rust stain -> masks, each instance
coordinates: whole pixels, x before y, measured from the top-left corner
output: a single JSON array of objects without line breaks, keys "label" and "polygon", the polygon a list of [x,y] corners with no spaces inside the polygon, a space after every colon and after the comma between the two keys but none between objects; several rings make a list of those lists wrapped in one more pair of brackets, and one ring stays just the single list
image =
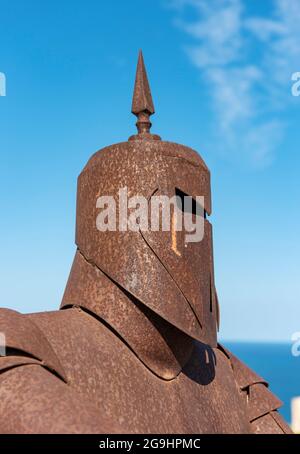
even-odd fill
[{"label": "rust stain", "polygon": [[176,222],[176,212],[173,211],[171,217],[171,222],[172,240],[172,249],[175,254],[180,257],[181,255],[180,251],[177,248],[177,241]]}]

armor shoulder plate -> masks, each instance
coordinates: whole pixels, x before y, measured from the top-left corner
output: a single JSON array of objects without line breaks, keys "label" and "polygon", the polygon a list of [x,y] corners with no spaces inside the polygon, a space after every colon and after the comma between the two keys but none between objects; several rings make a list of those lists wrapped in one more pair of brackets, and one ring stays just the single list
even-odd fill
[{"label": "armor shoulder plate", "polygon": [[240,391],[247,404],[249,419],[255,433],[262,432],[268,428],[272,433],[279,432],[291,433],[289,427],[283,420],[277,411],[283,404],[268,388],[268,382],[252,370],[234,355],[220,344],[218,344],[218,348],[226,355],[230,362],[233,372],[235,380]]},{"label": "armor shoulder plate", "polygon": [[0,309],[0,329],[1,337],[4,349],[4,356],[0,357],[0,372],[20,365],[37,363],[52,371],[62,379],[66,381],[65,373],[54,351],[46,337],[36,324],[27,316],[13,310],[7,309]]}]

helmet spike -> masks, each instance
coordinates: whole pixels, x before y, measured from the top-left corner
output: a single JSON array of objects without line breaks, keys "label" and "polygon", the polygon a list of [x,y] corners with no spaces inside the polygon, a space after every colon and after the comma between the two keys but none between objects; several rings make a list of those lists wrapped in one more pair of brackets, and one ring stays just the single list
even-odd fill
[{"label": "helmet spike", "polygon": [[136,125],[138,130],[137,136],[132,136],[136,139],[149,138],[158,138],[158,136],[152,136],[150,133],[150,129],[152,125],[150,121],[150,116],[155,113],[152,97],[145,66],[142,52],[140,49],[139,53],[136,74],[133,96],[131,112],[137,116],[137,121]]}]

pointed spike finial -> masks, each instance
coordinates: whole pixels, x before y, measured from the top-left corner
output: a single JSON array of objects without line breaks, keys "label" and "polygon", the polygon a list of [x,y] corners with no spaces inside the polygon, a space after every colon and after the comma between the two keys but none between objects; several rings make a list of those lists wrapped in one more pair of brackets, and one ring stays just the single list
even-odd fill
[{"label": "pointed spike finial", "polygon": [[155,113],[151,92],[147,76],[147,74],[144,62],[142,51],[140,49],[139,53],[136,74],[134,90],[131,110],[133,114],[137,116],[137,121],[136,125],[138,130],[137,136],[133,136],[130,140],[136,139],[140,139],[144,138],[155,139],[160,137],[150,134],[150,129],[152,125],[150,121],[150,116]]},{"label": "pointed spike finial", "polygon": [[143,57],[142,51],[140,49],[139,53],[137,66],[135,83],[132,104],[132,113],[136,115],[144,111],[148,111],[149,115],[155,112],[151,93],[146,70]]}]

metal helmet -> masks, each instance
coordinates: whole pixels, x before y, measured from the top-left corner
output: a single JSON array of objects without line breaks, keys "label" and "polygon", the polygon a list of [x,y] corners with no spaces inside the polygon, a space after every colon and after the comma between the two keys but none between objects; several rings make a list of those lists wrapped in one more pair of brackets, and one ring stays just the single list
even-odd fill
[{"label": "metal helmet", "polygon": [[[159,136],[150,133],[151,124],[149,118],[154,112],[154,108],[143,59],[140,52],[138,62],[132,107],[132,112],[138,117],[137,124],[138,134],[131,136],[127,142],[115,144],[100,150],[92,156],[78,178],[76,233],[76,243],[79,251],[89,263],[93,265],[113,283],[135,301],[137,301],[189,336],[212,346],[216,346],[216,334],[219,321],[219,312],[214,280],[211,225],[205,216],[211,214],[210,172],[201,157],[193,150],[185,146],[170,142],[162,141]],[[178,197],[182,199],[186,196],[193,197],[192,207],[198,195],[204,197],[202,209],[204,233],[202,240],[197,242],[185,242],[187,232],[184,228],[180,231],[174,230],[172,224],[168,230],[158,229],[129,229],[127,224],[120,220],[123,215],[124,205],[120,204],[120,198],[126,197],[126,211],[128,200],[146,200],[150,212],[152,200],[156,196]],[[114,232],[110,229],[99,231],[97,220],[100,211],[98,201],[100,196],[116,202],[113,214],[119,222]],[[61,307],[69,305],[70,301],[66,294]],[[200,216],[197,211],[191,216]],[[186,209],[183,202],[181,209]]]}]

